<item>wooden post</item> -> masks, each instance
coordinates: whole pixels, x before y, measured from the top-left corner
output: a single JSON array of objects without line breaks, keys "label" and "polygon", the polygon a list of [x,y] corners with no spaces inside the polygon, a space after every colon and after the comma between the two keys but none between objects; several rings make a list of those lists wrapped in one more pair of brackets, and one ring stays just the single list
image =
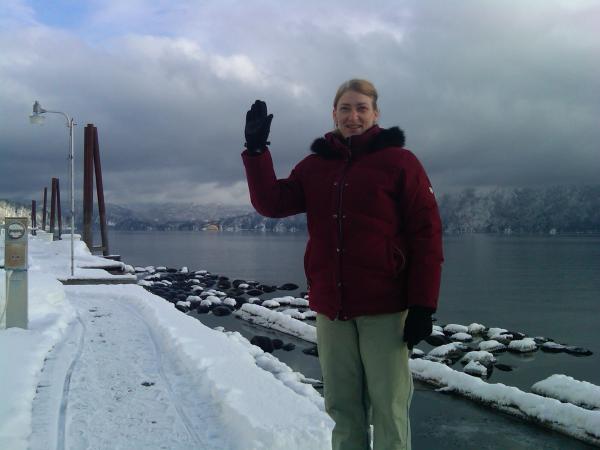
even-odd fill
[{"label": "wooden post", "polygon": [[47,209],[47,187],[44,187],[43,201],[43,205],[42,224],[42,230],[45,231],[46,229]]},{"label": "wooden post", "polygon": [[60,189],[59,180],[60,179],[56,178],[56,193],[57,207],[58,229],[58,240],[62,239],[62,217],[61,208],[60,193]]},{"label": "wooden post", "polygon": [[98,140],[97,128],[94,125],[93,130],[93,164],[95,169],[96,185],[96,190],[98,199],[99,217],[101,234],[102,248],[103,255],[105,256],[109,255],[109,248],[107,228],[105,205],[103,191],[103,183]]},{"label": "wooden post", "polygon": [[31,233],[32,235],[36,235],[37,222],[36,219],[36,201],[32,199],[31,216]]},{"label": "wooden post", "polygon": [[93,182],[94,142],[94,133],[95,127],[89,123],[84,130],[84,156],[83,179],[83,240],[90,250],[93,251],[93,234],[92,229],[93,207]]},{"label": "wooden post", "polygon": [[50,233],[54,236],[56,216],[56,198],[57,186],[58,178],[52,178],[51,193],[51,197],[50,220]]}]

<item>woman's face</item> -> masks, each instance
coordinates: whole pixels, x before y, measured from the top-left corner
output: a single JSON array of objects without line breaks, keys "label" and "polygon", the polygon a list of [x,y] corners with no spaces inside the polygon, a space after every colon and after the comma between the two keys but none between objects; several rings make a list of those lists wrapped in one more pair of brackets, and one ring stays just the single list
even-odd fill
[{"label": "woman's face", "polygon": [[339,99],[336,107],[333,111],[333,120],[343,137],[347,138],[354,135],[360,135],[375,124],[379,115],[378,111],[373,109],[373,100],[368,96],[351,90],[345,92]]}]

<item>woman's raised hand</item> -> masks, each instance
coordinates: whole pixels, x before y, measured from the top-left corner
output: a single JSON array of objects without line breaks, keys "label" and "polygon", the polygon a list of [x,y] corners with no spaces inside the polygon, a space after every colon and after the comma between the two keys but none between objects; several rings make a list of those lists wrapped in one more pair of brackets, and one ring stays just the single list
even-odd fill
[{"label": "woman's raised hand", "polygon": [[245,129],[246,147],[250,153],[260,153],[265,150],[267,144],[271,144],[267,140],[269,135],[271,122],[273,118],[273,114],[267,115],[267,107],[265,102],[260,100],[256,100],[249,111],[247,111]]}]

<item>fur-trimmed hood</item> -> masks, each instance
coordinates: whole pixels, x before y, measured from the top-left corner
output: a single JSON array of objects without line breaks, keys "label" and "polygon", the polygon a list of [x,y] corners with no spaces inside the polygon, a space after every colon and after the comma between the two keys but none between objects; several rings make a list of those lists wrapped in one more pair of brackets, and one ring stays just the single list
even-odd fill
[{"label": "fur-trimmed hood", "polygon": [[334,132],[327,133],[324,137],[316,139],[311,146],[311,151],[315,154],[327,159],[341,158],[351,150],[357,150],[361,153],[371,153],[389,147],[404,147],[405,143],[405,133],[398,127],[392,127],[388,129],[383,129],[376,125],[360,135],[345,139],[338,134]]}]

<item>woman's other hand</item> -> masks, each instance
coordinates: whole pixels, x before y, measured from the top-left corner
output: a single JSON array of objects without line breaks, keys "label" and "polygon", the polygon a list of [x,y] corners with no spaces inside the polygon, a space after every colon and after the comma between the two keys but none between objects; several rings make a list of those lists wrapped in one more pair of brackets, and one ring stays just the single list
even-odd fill
[{"label": "woman's other hand", "polygon": [[410,350],[422,340],[431,335],[432,331],[432,315],[434,311],[428,308],[416,306],[409,307],[409,311],[405,322],[404,331],[404,340],[407,344]]}]

